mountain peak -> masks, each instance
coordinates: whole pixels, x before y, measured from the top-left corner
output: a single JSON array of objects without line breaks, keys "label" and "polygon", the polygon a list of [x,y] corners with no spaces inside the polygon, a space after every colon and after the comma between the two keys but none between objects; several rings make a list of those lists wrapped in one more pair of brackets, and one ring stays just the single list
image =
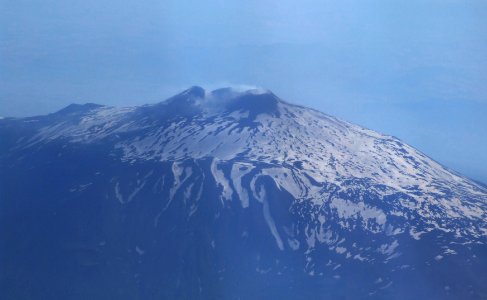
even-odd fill
[{"label": "mountain peak", "polygon": [[188,95],[199,98],[204,98],[205,96],[205,89],[199,86],[192,86],[185,91],[181,94]]},{"label": "mountain peak", "polygon": [[260,114],[267,114],[275,116],[279,116],[279,112],[278,105],[280,100],[278,97],[268,90],[260,89],[252,89],[239,94],[228,104],[227,108],[230,110],[234,110],[245,111],[249,112],[249,116],[252,120],[255,117]]},{"label": "mountain peak", "polygon": [[[210,114],[226,112],[228,113],[236,111],[248,113],[248,120],[254,120],[257,115],[262,114],[266,114],[274,116],[279,116],[278,102],[281,100],[269,90],[265,89],[255,89],[243,90],[231,87],[217,89],[210,92],[199,86],[192,86],[179,94],[155,106],[152,106],[152,110],[156,109],[158,117],[165,116],[193,116],[201,113]],[[160,106],[160,109],[155,108]]]}]

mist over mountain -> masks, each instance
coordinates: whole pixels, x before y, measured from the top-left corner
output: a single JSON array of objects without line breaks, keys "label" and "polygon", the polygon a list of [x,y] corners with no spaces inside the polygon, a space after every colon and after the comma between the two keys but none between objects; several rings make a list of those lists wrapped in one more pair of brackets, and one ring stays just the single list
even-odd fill
[{"label": "mist over mountain", "polygon": [[487,187],[447,168],[396,138],[369,130],[308,108],[287,103],[265,88],[240,91],[229,88],[207,91],[200,87],[191,88],[161,103],[132,107],[110,107],[94,104],[74,104],[46,116],[0,119],[0,281],[2,299],[392,299],[487,299]]}]

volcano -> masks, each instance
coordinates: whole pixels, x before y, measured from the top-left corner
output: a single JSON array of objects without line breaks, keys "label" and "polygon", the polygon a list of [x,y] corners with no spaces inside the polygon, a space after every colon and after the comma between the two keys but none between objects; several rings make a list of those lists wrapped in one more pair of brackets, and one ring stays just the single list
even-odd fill
[{"label": "volcano", "polygon": [[315,110],[285,102],[268,90],[258,89],[239,91],[229,88],[207,91],[199,87],[193,87],[161,103],[134,107],[109,107],[95,104],[71,105],[55,113],[38,117],[0,119],[0,293],[2,299],[414,299],[487,299],[487,187],[449,169],[398,139],[338,119]]}]

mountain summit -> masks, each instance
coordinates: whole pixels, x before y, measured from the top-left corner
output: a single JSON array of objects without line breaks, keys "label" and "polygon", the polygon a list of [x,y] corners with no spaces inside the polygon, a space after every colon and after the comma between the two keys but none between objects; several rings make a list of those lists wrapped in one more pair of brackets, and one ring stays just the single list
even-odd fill
[{"label": "mountain summit", "polygon": [[487,297],[487,188],[448,169],[396,138],[378,133],[313,110],[282,101],[270,91],[262,89],[240,91],[229,88],[207,91],[200,87],[191,88],[161,103],[136,107],[116,108],[93,104],[73,105],[47,116],[0,120],[0,222],[2,231],[0,293],[14,299],[66,298],[71,299],[307,299],[368,298],[479,299]]}]

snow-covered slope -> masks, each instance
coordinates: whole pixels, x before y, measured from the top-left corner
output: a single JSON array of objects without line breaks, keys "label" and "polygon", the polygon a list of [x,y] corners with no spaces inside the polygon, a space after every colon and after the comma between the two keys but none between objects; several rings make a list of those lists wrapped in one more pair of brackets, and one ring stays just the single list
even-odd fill
[{"label": "snow-covered slope", "polygon": [[417,211],[429,225],[428,229],[438,229],[457,232],[458,237],[465,231],[476,237],[487,235],[487,227],[465,227],[464,223],[455,223],[456,220],[487,220],[487,189],[448,169],[396,138],[375,132],[310,109],[283,102],[268,90],[251,90],[239,93],[229,89],[216,90],[208,93],[200,88],[194,87],[163,103],[141,107],[123,108],[89,106],[89,110],[83,111],[76,122],[69,118],[40,128],[39,132],[19,147],[24,147],[62,138],[72,142],[92,143],[111,138],[129,135],[114,142],[114,152],[120,150],[124,161],[144,160],[171,161],[212,157],[219,161],[261,162],[268,164],[259,173],[273,177],[277,184],[289,192],[297,199],[311,199],[317,206],[326,202],[330,195],[321,191],[324,183],[332,183],[338,187],[347,186],[349,180],[365,179],[372,185],[380,186],[382,197],[401,192],[405,196],[397,201],[397,210],[390,212],[408,219],[403,210]]},{"label": "snow-covered slope", "polygon": [[[276,252],[290,252],[302,259],[302,272],[311,278],[331,278],[338,281],[358,264],[370,265],[389,264],[386,274],[379,273],[364,291],[371,297],[394,284],[392,273],[407,269],[411,272],[420,272],[425,265],[439,264],[446,256],[457,262],[459,256],[470,265],[479,254],[469,247],[483,247],[487,242],[487,188],[448,169],[394,137],[381,134],[335,118],[314,110],[284,102],[268,90],[253,90],[238,92],[229,88],[208,92],[196,86],[159,104],[125,108],[107,107],[93,104],[72,105],[52,115],[22,119],[7,119],[0,121],[0,132],[6,140],[1,152],[5,167],[15,168],[40,153],[59,157],[69,155],[68,149],[96,149],[120,164],[132,170],[144,167],[130,176],[97,168],[91,180],[89,176],[69,187],[70,193],[80,195],[93,188],[97,173],[111,173],[95,197],[112,198],[123,207],[154,196],[143,196],[150,191],[164,199],[147,217],[148,224],[157,230],[167,214],[179,205],[183,205],[185,220],[201,217],[202,211],[220,218],[228,210],[238,211],[247,217],[257,206],[265,234]],[[255,268],[258,274],[286,274],[290,267],[276,261]],[[245,241],[254,225],[242,216],[236,229]],[[222,208],[209,212],[203,203],[206,198],[215,199]],[[453,294],[450,283],[444,282],[442,291],[431,294],[440,297]],[[211,236],[209,249],[218,249],[217,237]],[[479,295],[477,283],[463,292]],[[136,244],[134,252],[141,256],[145,253],[142,246]],[[164,171],[157,171],[158,166],[163,166]]]}]

